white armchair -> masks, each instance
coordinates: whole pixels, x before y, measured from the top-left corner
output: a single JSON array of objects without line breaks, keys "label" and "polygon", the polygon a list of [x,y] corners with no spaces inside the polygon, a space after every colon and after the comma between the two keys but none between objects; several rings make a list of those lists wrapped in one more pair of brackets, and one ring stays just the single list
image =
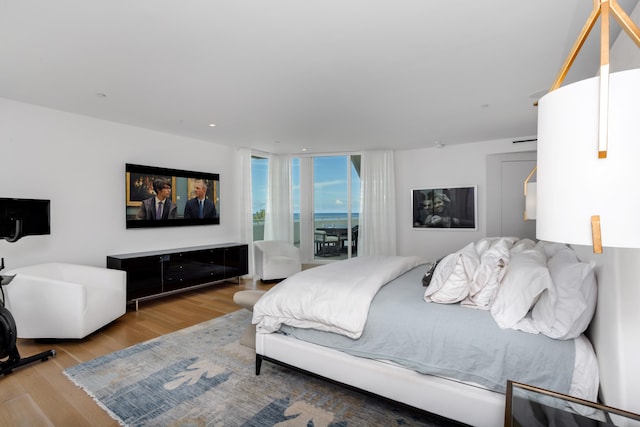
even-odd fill
[{"label": "white armchair", "polygon": [[270,240],[254,241],[255,268],[257,276],[264,281],[282,279],[286,278],[302,270],[299,249],[292,244],[284,241]]},{"label": "white armchair", "polygon": [[3,276],[15,276],[11,282],[4,287],[6,298],[6,305],[14,318],[19,338],[83,338],[126,313],[126,273],[123,271],[97,267],[60,263],[47,263],[18,268],[3,272]]}]

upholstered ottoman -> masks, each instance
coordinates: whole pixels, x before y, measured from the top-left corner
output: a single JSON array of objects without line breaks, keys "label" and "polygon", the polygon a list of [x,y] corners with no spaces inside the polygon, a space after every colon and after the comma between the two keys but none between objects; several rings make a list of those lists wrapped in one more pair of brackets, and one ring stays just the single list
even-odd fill
[{"label": "upholstered ottoman", "polygon": [[18,338],[35,339],[81,339],[123,315],[126,313],[126,273],[122,271],[98,267],[65,263],[45,263],[17,268],[2,273],[7,276],[15,276],[10,284],[5,287],[7,309],[11,312],[15,320]]},{"label": "upholstered ottoman", "polygon": [[[234,293],[233,299],[235,303],[252,312],[254,305],[266,291],[262,290],[244,290]],[[240,339],[240,344],[253,348],[255,348],[256,324],[250,324],[244,332]]]}]

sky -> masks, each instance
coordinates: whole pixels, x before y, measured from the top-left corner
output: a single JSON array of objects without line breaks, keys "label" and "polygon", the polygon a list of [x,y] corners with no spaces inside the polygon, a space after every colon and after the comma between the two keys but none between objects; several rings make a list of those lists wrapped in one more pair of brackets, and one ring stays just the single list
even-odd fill
[{"label": "sky", "polygon": [[[315,212],[322,213],[346,213],[348,209],[348,173],[352,173],[352,212],[359,212],[360,181],[353,167],[349,164],[349,170],[346,156],[324,156],[314,158],[314,198]],[[252,177],[253,213],[266,208],[266,196],[268,173],[268,167],[267,160],[254,160],[252,164]],[[294,213],[300,213],[300,202],[299,198],[300,188],[300,175],[298,159],[294,159],[292,168],[293,184],[293,195]]]}]

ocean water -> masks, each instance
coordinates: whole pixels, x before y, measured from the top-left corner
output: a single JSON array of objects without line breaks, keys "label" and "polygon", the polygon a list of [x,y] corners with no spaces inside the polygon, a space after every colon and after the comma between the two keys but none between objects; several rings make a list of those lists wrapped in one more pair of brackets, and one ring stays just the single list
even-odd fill
[{"label": "ocean water", "polygon": [[[346,213],[315,213],[315,220],[318,221],[343,220],[346,221],[348,214]],[[359,213],[351,213],[352,221],[355,220],[357,221],[359,217]],[[299,221],[300,217],[300,213],[294,213],[294,221]]]},{"label": "ocean water", "polygon": [[[343,212],[344,213],[315,213],[315,222],[316,228],[329,227],[347,227],[347,220],[348,214]],[[352,222],[352,226],[358,225],[359,221],[359,213],[351,213]],[[300,213],[294,213],[294,223],[299,223],[300,219]],[[254,225],[262,225],[263,221],[254,221]]]}]

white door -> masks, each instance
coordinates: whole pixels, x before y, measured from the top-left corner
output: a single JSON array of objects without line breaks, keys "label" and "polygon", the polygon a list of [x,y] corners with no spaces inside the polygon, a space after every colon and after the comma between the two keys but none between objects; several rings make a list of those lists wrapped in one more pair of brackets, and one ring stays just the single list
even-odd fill
[{"label": "white door", "polygon": [[[487,236],[515,236],[521,238],[529,238],[535,240],[536,229],[534,220],[524,221],[525,202],[524,193],[524,181],[536,164],[536,152],[523,152],[488,156],[487,165],[487,204]],[[532,181],[536,181],[534,176]]]}]

